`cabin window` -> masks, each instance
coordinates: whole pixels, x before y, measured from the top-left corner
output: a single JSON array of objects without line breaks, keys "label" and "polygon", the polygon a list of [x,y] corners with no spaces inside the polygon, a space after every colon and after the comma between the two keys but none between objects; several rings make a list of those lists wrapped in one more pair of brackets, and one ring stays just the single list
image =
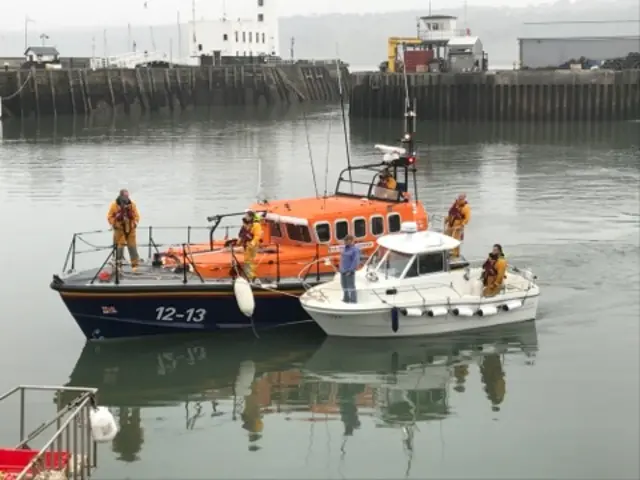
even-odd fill
[{"label": "cabin window", "polygon": [[315,223],[315,228],[317,239],[319,243],[326,243],[330,242],[331,238],[331,231],[330,224],[326,222]]},{"label": "cabin window", "polygon": [[281,238],[282,236],[282,232],[280,224],[272,221],[268,221],[267,223],[269,227],[271,237],[277,237]]},{"label": "cabin window", "polygon": [[[258,13],[257,17],[258,21],[259,22],[263,22],[264,20],[264,14],[262,13]],[[263,37],[264,39],[264,35],[263,33]],[[264,41],[263,42],[264,44]]]},{"label": "cabin window", "polygon": [[409,263],[413,259],[413,255],[411,255],[394,251],[389,251],[381,261],[378,268],[378,274],[383,276],[385,278],[399,278],[402,274]]},{"label": "cabin window", "polygon": [[366,237],[366,220],[363,218],[356,218],[358,219],[354,219],[354,237],[358,239],[358,238],[362,238]]},{"label": "cabin window", "polygon": [[349,233],[349,226],[347,221],[345,220],[342,220],[335,222],[335,231],[336,239],[340,241],[344,239]]},{"label": "cabin window", "polygon": [[377,236],[382,235],[384,232],[384,221],[383,217],[379,216],[373,216],[371,219],[371,231],[372,235]]},{"label": "cabin window", "polygon": [[444,260],[444,256],[442,252],[435,252],[437,253],[422,254],[417,256],[416,260],[417,264],[417,271],[418,275],[425,275],[435,273],[443,272],[445,264]]},{"label": "cabin window", "polygon": [[228,41],[228,34],[224,33],[226,34],[223,34],[223,41]]},{"label": "cabin window", "polygon": [[310,243],[311,239],[309,229],[307,226],[296,225],[290,224],[286,224],[287,234],[290,240],[301,242]]},{"label": "cabin window", "polygon": [[393,233],[398,232],[401,230],[401,218],[399,214],[397,213],[393,213],[388,215],[388,229],[389,233]]}]

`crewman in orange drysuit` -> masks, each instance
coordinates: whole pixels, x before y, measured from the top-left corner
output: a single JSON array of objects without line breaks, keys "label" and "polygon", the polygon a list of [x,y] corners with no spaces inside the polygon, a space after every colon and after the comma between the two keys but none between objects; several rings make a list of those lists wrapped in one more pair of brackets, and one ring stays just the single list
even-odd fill
[{"label": "crewman in orange drysuit", "polygon": [[379,173],[379,180],[376,186],[375,192],[375,196],[383,199],[387,198],[394,199],[397,197],[396,186],[397,188],[397,182],[393,176],[388,168]]},{"label": "crewman in orange drysuit", "polygon": [[497,295],[500,291],[504,280],[507,267],[507,263],[501,245],[495,244],[488,258],[483,265],[482,282],[483,280],[483,296],[490,297]]},{"label": "crewman in orange drysuit", "polygon": [[499,355],[494,353],[484,356],[480,368],[481,380],[485,387],[484,389],[491,403],[493,412],[501,410],[499,406],[503,401],[506,393],[506,386],[505,375]]},{"label": "crewman in orange drysuit", "polygon": [[[471,209],[466,199],[466,194],[462,193],[457,198],[449,210],[447,217],[445,219],[445,234],[454,238],[462,242],[464,239],[464,229],[470,220],[471,216]],[[452,250],[452,256],[459,257],[460,253],[460,248],[458,247]]]},{"label": "crewman in orange drysuit", "polygon": [[249,211],[243,219],[243,226],[239,235],[239,243],[244,249],[244,254],[245,272],[249,280],[252,281],[256,278],[255,271],[256,270],[255,259],[263,235],[260,219],[254,213]]},{"label": "crewman in orange drysuit", "polygon": [[107,217],[109,223],[113,229],[113,241],[116,248],[116,261],[118,265],[122,265],[125,244],[127,247],[131,262],[132,269],[135,270],[139,264],[139,255],[137,250],[136,229],[140,219],[139,213],[135,203],[130,198],[128,190],[122,189],[119,193],[118,197],[111,203]]}]

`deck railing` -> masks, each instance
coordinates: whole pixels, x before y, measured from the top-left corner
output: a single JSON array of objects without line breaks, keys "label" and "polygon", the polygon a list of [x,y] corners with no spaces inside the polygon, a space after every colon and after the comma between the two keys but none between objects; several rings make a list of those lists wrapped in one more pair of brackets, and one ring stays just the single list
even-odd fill
[{"label": "deck railing", "polygon": [[[178,267],[175,271],[176,276],[180,276],[184,285],[192,280],[204,283],[205,279],[199,270],[215,264],[193,259],[194,255],[209,252],[218,252],[222,255],[229,255],[229,265],[238,275],[243,276],[242,266],[236,256],[241,247],[220,246],[220,238],[214,238],[211,227],[195,226],[166,227],[149,226],[136,229],[138,237],[143,231],[147,241],[136,243],[139,251],[147,249],[149,261],[156,255],[166,255],[169,248],[173,249],[173,259]],[[119,284],[122,278],[123,270],[116,259],[117,249],[115,245],[106,243],[99,244],[93,239],[98,237],[109,238],[114,234],[111,230],[95,230],[97,231],[79,232],[73,234],[62,269],[65,274],[76,273],[79,255],[102,252],[108,256],[101,258],[102,263],[96,273],[91,283],[96,281],[100,272],[109,264],[113,262],[113,282]],[[260,252],[276,257],[268,262],[275,270],[275,281],[280,282],[283,277],[282,270],[286,265],[299,265],[300,280],[305,281],[312,275],[318,282],[324,274],[321,259],[326,246],[315,243],[310,243],[314,250],[314,256],[308,259],[308,264],[304,265],[297,259],[289,262],[281,260],[281,245],[277,243],[264,243],[259,246],[258,265],[263,257]],[[181,231],[182,242],[163,243],[156,240],[154,236],[161,232],[174,232]],[[226,226],[221,228],[224,232],[223,241],[234,237],[231,232],[236,232],[240,227]],[[326,254],[328,258],[337,258],[338,252]],[[198,240],[196,236],[198,232],[207,232]]]},{"label": "deck railing", "polygon": [[[0,405],[5,405],[13,398],[18,397],[19,413],[16,417],[19,425],[19,442],[15,445],[14,450],[37,450],[37,454],[19,471],[0,472],[0,477],[4,480],[20,480],[32,478],[68,478],[73,480],[90,478],[92,470],[97,466],[97,451],[96,444],[92,439],[89,416],[90,409],[94,408],[97,389],[80,387],[40,386],[21,385],[0,396]],[[42,423],[28,434],[27,431],[27,392],[54,392],[57,411],[53,417]],[[76,394],[75,398],[67,404],[63,403],[63,394]],[[50,437],[47,433],[54,427],[55,431]],[[52,472],[60,472],[57,476]]]}]

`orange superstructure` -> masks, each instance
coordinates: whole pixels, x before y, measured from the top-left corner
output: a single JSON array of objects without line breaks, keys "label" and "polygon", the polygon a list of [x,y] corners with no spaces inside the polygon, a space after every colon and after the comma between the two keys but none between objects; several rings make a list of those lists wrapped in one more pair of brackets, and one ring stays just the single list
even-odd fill
[{"label": "orange superstructure", "polygon": [[[240,267],[248,260],[252,265],[252,273],[261,280],[302,279],[311,276],[318,277],[335,273],[344,239],[347,235],[353,235],[365,261],[376,246],[376,240],[379,236],[400,231],[402,222],[416,222],[420,231],[428,229],[428,215],[423,205],[411,195],[416,195],[416,157],[413,148],[413,133],[406,133],[402,139],[403,147],[375,146],[385,155],[382,162],[345,168],[338,179],[335,194],[328,196],[258,202],[246,209],[260,225],[261,238],[257,249],[248,250],[239,226],[221,226],[222,220],[235,216],[244,216],[245,212],[208,217],[212,223],[210,243],[182,246],[160,253],[163,265],[171,267],[188,268],[204,279],[221,279],[242,275]],[[412,180],[414,193],[408,191]]]}]

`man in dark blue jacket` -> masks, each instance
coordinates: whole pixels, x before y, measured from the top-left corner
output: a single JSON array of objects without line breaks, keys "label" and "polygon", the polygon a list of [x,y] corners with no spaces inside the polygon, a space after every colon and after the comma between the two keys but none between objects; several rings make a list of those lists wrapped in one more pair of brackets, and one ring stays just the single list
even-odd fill
[{"label": "man in dark blue jacket", "polygon": [[346,303],[357,303],[357,298],[355,282],[355,273],[360,263],[360,259],[361,255],[358,247],[354,245],[354,237],[351,235],[347,235],[344,240],[345,245],[341,257],[340,268],[341,280],[341,284],[343,291],[343,301]]}]

